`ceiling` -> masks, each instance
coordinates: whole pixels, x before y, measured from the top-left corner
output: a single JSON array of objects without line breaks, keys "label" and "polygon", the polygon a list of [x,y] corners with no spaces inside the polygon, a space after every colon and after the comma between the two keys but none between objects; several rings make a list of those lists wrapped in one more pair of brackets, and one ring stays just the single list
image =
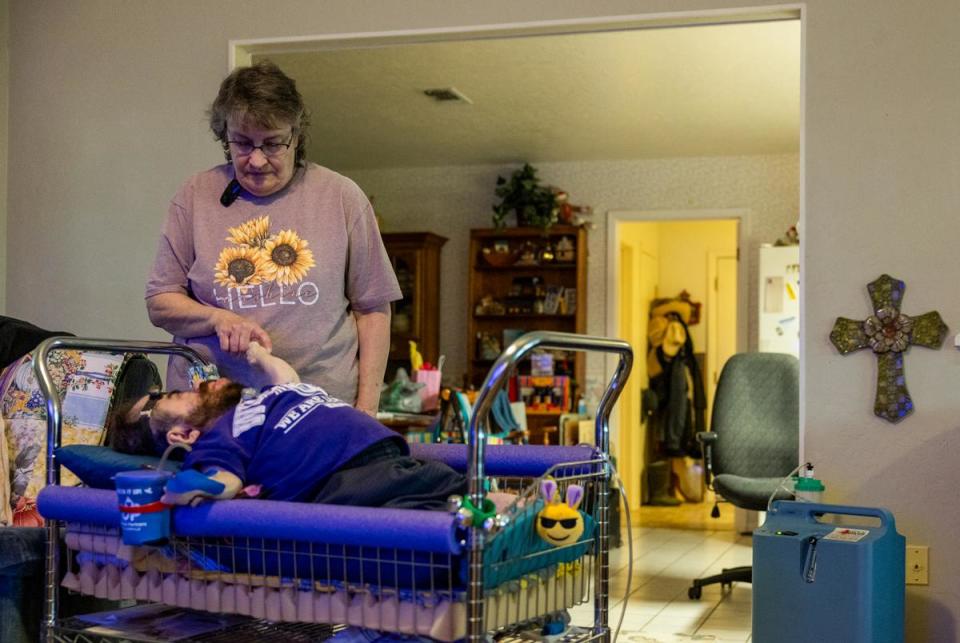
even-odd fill
[{"label": "ceiling", "polygon": [[[599,160],[796,153],[799,148],[800,92],[800,21],[782,21],[425,43],[265,55],[295,79],[312,114],[309,158],[338,170],[550,161]],[[473,102],[435,102],[423,90],[454,87]]]}]

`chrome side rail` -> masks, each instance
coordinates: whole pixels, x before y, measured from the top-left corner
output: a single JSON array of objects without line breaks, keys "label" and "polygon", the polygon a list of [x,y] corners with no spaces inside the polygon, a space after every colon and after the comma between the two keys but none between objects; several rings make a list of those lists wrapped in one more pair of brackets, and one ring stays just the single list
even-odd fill
[{"label": "chrome side rail", "polygon": [[[35,372],[38,384],[46,400],[47,422],[47,485],[60,485],[59,462],[56,457],[56,450],[61,446],[62,428],[61,403],[47,364],[49,353],[59,350],[77,349],[90,351],[178,355],[183,357],[196,366],[203,366],[208,363],[193,349],[182,345],[164,342],[95,339],[68,337],[52,337],[42,342],[35,351],[33,359]],[[59,606],[58,596],[59,584],[57,576],[59,565],[59,523],[50,519],[46,522],[45,587],[44,619],[41,629],[41,635],[44,641],[54,641],[53,630],[57,621]]]},{"label": "chrome side rail", "polygon": [[[632,367],[633,351],[628,343],[621,340],[559,332],[537,331],[523,335],[512,343],[494,363],[485,379],[475,404],[468,431],[468,455],[467,470],[469,497],[474,506],[481,507],[484,495],[484,454],[487,436],[488,418],[496,393],[504,387],[517,362],[536,348],[617,353],[620,357],[616,368],[598,406],[596,417],[596,446],[606,459],[610,453],[609,417],[614,405],[624,388]],[[597,555],[595,583],[595,611],[594,634],[601,643],[609,643],[610,635],[608,624],[609,546],[608,522],[609,468],[600,481],[597,526],[600,546]],[[486,536],[482,525],[473,525],[470,530],[469,577],[467,593],[467,642],[482,643],[484,639],[483,552]]]}]

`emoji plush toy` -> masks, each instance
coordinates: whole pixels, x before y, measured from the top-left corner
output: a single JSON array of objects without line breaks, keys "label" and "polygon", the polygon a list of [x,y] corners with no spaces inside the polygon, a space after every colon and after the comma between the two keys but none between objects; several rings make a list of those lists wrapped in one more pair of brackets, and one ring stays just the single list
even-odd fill
[{"label": "emoji plush toy", "polygon": [[551,478],[545,478],[541,483],[540,490],[545,502],[545,506],[538,514],[536,524],[536,532],[545,541],[554,546],[558,546],[576,543],[584,532],[584,519],[582,514],[578,509],[583,499],[584,492],[581,486],[574,484],[568,486],[566,492],[566,501],[561,500],[556,481]]}]

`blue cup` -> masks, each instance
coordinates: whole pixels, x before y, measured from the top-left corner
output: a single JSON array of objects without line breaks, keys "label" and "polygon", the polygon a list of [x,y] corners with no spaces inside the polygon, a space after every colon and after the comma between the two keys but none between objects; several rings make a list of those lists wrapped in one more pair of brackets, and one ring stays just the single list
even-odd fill
[{"label": "blue cup", "polygon": [[165,487],[172,475],[169,471],[139,470],[118,473],[115,477],[116,488],[121,516],[120,523],[123,543],[129,545],[155,545],[164,544],[170,537],[171,514],[170,507],[161,502]]}]

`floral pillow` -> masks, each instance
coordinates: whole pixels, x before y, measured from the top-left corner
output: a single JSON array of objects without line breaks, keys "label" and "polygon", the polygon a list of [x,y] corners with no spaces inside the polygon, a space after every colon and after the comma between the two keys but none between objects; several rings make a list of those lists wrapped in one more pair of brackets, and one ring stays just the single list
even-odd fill
[{"label": "floral pillow", "polygon": [[[17,513],[32,509],[37,494],[46,482],[46,438],[47,432],[45,399],[36,380],[32,358],[28,355],[7,369],[3,379],[7,385],[0,403],[0,412],[4,419],[8,455],[11,505]],[[75,444],[98,445],[102,443],[105,426],[116,379],[123,361],[122,355],[72,350],[59,350],[49,354],[48,361],[51,376],[61,398],[62,433],[62,445]],[[78,479],[64,470],[61,483],[65,485],[78,484]]]}]

